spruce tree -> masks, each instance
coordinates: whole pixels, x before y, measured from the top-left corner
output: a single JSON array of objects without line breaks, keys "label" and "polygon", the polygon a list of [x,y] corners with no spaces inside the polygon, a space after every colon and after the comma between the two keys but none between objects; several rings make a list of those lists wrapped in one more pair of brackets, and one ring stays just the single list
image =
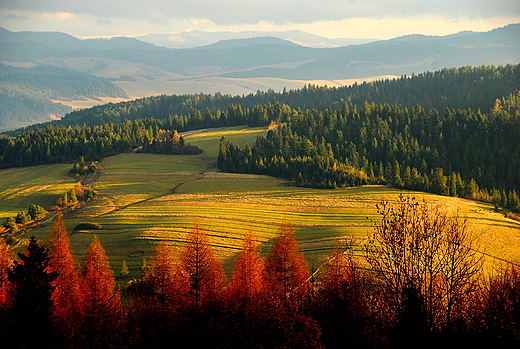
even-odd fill
[{"label": "spruce tree", "polygon": [[[52,284],[57,277],[57,273],[49,271],[49,259],[48,250],[32,235],[24,252],[18,253],[19,260],[14,261],[14,267],[8,271],[10,279],[14,286],[13,301],[11,311],[11,332],[10,337],[13,342],[25,348],[38,348],[47,347],[51,344],[52,322],[52,296],[54,288]],[[31,336],[27,337],[27,328],[31,329]]]}]

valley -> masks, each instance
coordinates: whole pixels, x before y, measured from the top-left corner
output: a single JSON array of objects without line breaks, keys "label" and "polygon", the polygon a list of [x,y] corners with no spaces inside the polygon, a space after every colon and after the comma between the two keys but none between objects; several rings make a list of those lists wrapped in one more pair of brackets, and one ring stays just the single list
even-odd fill
[{"label": "valley", "polygon": [[[477,233],[484,253],[490,256],[490,263],[498,261],[495,257],[507,260],[516,258],[520,244],[520,223],[505,218],[489,204],[470,200],[395,189],[384,186],[370,186],[331,190],[295,187],[280,179],[268,176],[224,173],[215,168],[219,141],[222,136],[239,145],[252,144],[258,135],[266,133],[266,128],[232,127],[189,132],[185,137],[187,142],[204,149],[203,154],[190,156],[127,153],[107,158],[101,162],[101,176],[93,184],[99,195],[95,200],[65,216],[65,220],[74,251],[78,259],[82,259],[94,234],[98,234],[117,276],[123,260],[128,263],[130,274],[119,281],[128,280],[138,275],[142,257],[149,258],[157,241],[164,239],[179,250],[184,244],[197,216],[202,228],[209,232],[211,242],[227,273],[231,272],[246,232],[252,231],[266,254],[281,223],[289,223],[293,225],[301,248],[311,268],[315,269],[322,265],[325,256],[337,245],[351,239],[357,245],[362,244],[373,232],[374,220],[378,220],[375,205],[384,199],[394,201],[401,192],[422,199],[467,218],[471,231]],[[70,167],[67,163],[5,170],[0,172],[0,220],[24,210],[33,202],[49,208],[61,194],[73,187],[75,182],[67,173]],[[52,225],[44,225],[20,237],[25,238],[34,233],[41,241],[46,241]],[[74,231],[74,227],[81,222],[93,222],[102,225],[102,230]]]}]

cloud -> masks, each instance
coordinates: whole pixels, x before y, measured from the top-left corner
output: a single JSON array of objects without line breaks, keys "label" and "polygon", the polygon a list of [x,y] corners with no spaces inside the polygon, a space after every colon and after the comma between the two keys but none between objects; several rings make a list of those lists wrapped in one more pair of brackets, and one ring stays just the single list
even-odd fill
[{"label": "cloud", "polygon": [[97,24],[108,25],[112,25],[112,22],[109,20],[103,20],[99,19],[101,20],[96,20],[95,23]]},{"label": "cloud", "polygon": [[19,15],[14,13],[10,13],[3,17],[3,19],[12,20],[30,20],[29,18],[24,15]]},{"label": "cloud", "polygon": [[88,15],[109,19],[116,18],[138,19],[153,22],[175,20],[206,20],[218,25],[251,24],[263,21],[279,25],[290,23],[308,23],[320,21],[337,21],[352,18],[412,18],[418,16],[438,16],[444,18],[469,18],[476,19],[520,15],[520,2],[516,0],[367,0],[360,1],[352,0],[325,0],[321,1],[309,0],[218,0],[147,0],[101,0],[79,1],[57,0],[5,0],[0,4],[0,8],[40,12],[69,13]]},{"label": "cloud", "polygon": [[74,14],[65,12],[58,12],[57,14],[56,12],[56,17],[62,20],[68,20],[73,19],[78,15]]}]

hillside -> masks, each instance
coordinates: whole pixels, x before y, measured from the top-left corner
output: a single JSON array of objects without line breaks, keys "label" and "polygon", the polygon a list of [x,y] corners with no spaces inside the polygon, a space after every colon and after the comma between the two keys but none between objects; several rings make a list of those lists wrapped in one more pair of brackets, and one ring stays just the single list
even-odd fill
[{"label": "hillside", "polygon": [[124,90],[105,79],[79,72],[51,66],[17,67],[8,66],[0,63],[0,128],[11,127],[19,127],[59,119],[72,110],[70,106],[57,102],[58,101],[84,100],[92,97],[97,99],[100,104],[100,97],[124,98],[128,97]]},{"label": "hillside", "polygon": [[[0,61],[9,66],[30,67],[41,65],[55,66],[104,78],[108,78],[133,97],[149,96],[155,94],[193,92],[246,94],[260,90],[268,90],[272,81],[277,82],[273,87],[280,91],[285,87],[294,88],[310,83],[321,85],[337,86],[342,84],[341,80],[390,75],[397,76],[408,75],[449,67],[518,64],[520,55],[520,25],[516,24],[483,33],[467,32],[440,37],[416,35],[363,44],[321,49],[301,46],[290,41],[271,37],[232,39],[200,47],[183,49],[171,49],[129,38],[94,39],[82,40],[63,33],[45,32],[12,32],[0,29]],[[68,107],[54,106],[48,101],[31,100],[17,93],[23,102],[8,101],[12,115],[3,114],[4,126],[20,125],[62,115]],[[27,111],[21,104],[26,106],[34,102],[38,111]],[[82,100],[89,97],[101,98],[103,93],[91,96],[81,95]],[[15,116],[20,113],[20,122]]]},{"label": "hillside", "polygon": [[[516,24],[483,33],[466,32],[456,35],[437,37],[418,35],[343,47],[323,49],[305,47],[280,39],[261,37],[246,39],[236,39],[191,49],[168,49],[128,38],[97,39],[79,40],[61,33],[12,33],[4,29],[0,38],[2,45],[1,61],[38,63],[44,58],[48,64],[60,64],[74,69],[73,61],[95,59],[101,62],[106,59],[142,64],[188,77],[213,76],[246,77],[258,76],[297,79],[334,79],[364,77],[387,74],[401,75],[422,72],[428,70],[466,65],[516,64],[520,55],[520,25]],[[292,66],[278,66],[290,62]],[[76,61],[76,69],[81,70]],[[92,75],[98,73],[91,70]]]},{"label": "hillside", "polygon": [[[189,94],[165,96],[156,96],[122,103],[96,107],[71,113],[58,123],[64,125],[97,125],[107,122],[121,122],[126,119],[149,117],[165,120],[169,116],[181,115],[187,116],[197,110],[204,118],[208,109],[214,116],[218,109],[222,113],[226,112],[231,104],[240,105],[242,109],[255,107],[256,105],[283,104],[295,109],[315,109],[323,111],[329,108],[336,110],[343,108],[345,103],[360,107],[367,101],[372,101],[378,104],[400,104],[407,108],[411,108],[418,104],[427,110],[435,109],[441,113],[447,108],[480,110],[486,112],[492,108],[497,98],[502,98],[514,92],[520,85],[520,65],[509,65],[499,67],[489,66],[452,68],[406,77],[382,80],[342,87],[321,87],[310,85],[303,88],[276,92],[272,90],[262,91],[241,96],[233,96],[220,93],[214,94]],[[180,126],[184,130],[192,126]]]},{"label": "hillside", "polygon": [[[262,251],[267,251],[281,222],[293,223],[299,241],[309,263],[316,268],[323,263],[323,257],[337,244],[350,237],[358,244],[362,243],[373,230],[373,223],[366,218],[376,219],[375,204],[384,198],[393,201],[403,192],[429,201],[452,211],[456,210],[469,221],[471,229],[481,237],[482,251],[494,258],[514,259],[517,255],[518,223],[504,218],[503,214],[495,212],[492,205],[475,201],[377,186],[371,186],[339,190],[323,190],[287,186],[284,180],[266,176],[219,173],[215,168],[219,142],[222,136],[239,145],[252,144],[258,135],[266,134],[266,128],[235,127],[197,132],[185,136],[187,142],[205,149],[201,155],[183,156],[144,154],[124,154],[105,159],[101,164],[101,175],[93,184],[98,193],[96,200],[75,211],[66,218],[68,232],[73,232],[76,225],[82,222],[100,223],[103,229],[95,231],[77,231],[69,235],[77,258],[83,257],[94,233],[98,234],[110,258],[113,269],[119,270],[122,260],[128,261],[132,277],[138,274],[142,257],[148,257],[158,239],[165,238],[178,248],[183,245],[187,233],[192,228],[195,217],[199,217],[203,228],[209,231],[216,250],[227,271],[231,270],[244,235],[251,229],[262,244]],[[16,214],[35,202],[49,209],[63,194],[74,186],[75,180],[67,175],[71,164],[60,164],[6,170],[0,171],[0,220]],[[30,231],[43,241],[46,240],[51,227],[47,225]]]}]

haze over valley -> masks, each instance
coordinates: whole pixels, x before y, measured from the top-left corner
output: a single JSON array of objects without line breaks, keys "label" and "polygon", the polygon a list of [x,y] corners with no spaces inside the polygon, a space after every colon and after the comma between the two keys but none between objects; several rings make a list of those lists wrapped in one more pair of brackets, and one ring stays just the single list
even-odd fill
[{"label": "haze over valley", "polygon": [[[22,100],[16,106],[8,102],[4,103],[4,118],[1,127],[14,127],[59,118],[74,108],[83,108],[98,104],[162,94],[211,94],[218,93],[240,95],[270,90],[298,89],[308,84],[333,87],[422,73],[448,67],[517,64],[520,56],[520,25],[513,24],[487,32],[465,32],[444,36],[413,35],[362,44],[325,48],[306,47],[285,39],[268,36],[223,40],[202,46],[179,49],[161,47],[132,38],[118,37],[107,39],[79,39],[65,33],[47,32],[12,32],[5,29],[0,29],[0,57],[3,91],[0,96],[7,96],[15,89]],[[79,74],[88,74],[91,83],[98,87],[88,89],[70,85],[70,79]],[[38,76],[39,92],[27,93],[27,81],[31,81],[31,76]],[[19,118],[11,114],[14,107],[22,110]],[[45,69],[41,67],[55,67],[56,69]],[[50,88],[52,92],[41,92]]]}]

